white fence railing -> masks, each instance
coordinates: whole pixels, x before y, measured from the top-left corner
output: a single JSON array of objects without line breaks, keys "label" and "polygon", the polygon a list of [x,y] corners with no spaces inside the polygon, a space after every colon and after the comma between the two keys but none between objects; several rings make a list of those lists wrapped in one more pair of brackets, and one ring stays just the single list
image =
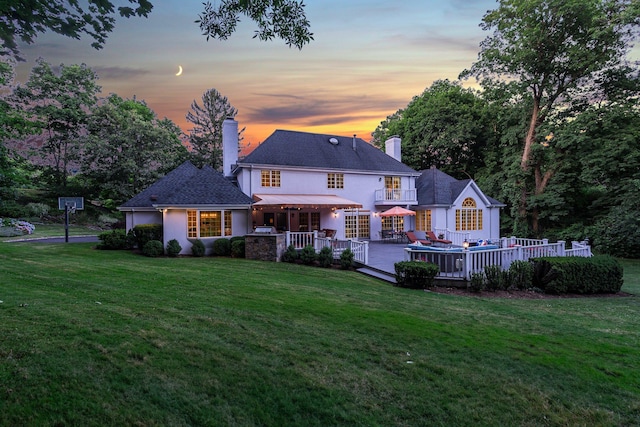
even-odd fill
[{"label": "white fence railing", "polygon": [[417,193],[415,189],[377,189],[374,196],[375,198],[375,202],[393,202],[399,204],[409,203],[413,203],[417,202]]},{"label": "white fence railing", "polygon": [[515,260],[527,261],[531,258],[554,256],[574,256],[591,257],[591,248],[586,243],[572,242],[572,249],[565,249],[566,242],[562,241],[555,243],[544,243],[531,239],[514,239],[518,242],[528,243],[529,245],[510,244],[496,249],[464,250],[457,248],[450,248],[446,250],[434,250],[405,248],[405,260],[416,260],[430,262],[438,265],[440,269],[438,277],[470,280],[472,274],[482,272],[486,266],[499,265],[506,271]]},{"label": "white fence railing", "polygon": [[341,240],[324,237],[319,237],[317,231],[309,232],[292,232],[286,231],[286,246],[292,245],[297,249],[301,249],[311,244],[318,253],[324,246],[332,248],[334,259],[339,259],[343,251],[348,248],[354,255],[354,261],[364,264],[368,264],[368,253],[369,247],[367,241],[347,240]]}]

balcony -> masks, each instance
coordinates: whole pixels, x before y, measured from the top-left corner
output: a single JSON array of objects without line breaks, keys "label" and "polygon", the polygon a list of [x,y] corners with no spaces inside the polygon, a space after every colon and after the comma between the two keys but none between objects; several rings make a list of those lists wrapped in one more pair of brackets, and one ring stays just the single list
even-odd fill
[{"label": "balcony", "polygon": [[382,206],[405,205],[415,205],[418,203],[416,189],[405,190],[403,189],[379,189],[375,191],[375,204]]}]

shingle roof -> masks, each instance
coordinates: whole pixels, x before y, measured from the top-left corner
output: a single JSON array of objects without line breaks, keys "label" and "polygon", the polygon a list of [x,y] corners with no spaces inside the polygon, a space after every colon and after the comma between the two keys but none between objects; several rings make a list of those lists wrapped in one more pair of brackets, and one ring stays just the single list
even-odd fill
[{"label": "shingle roof", "polygon": [[[420,171],[421,175],[416,180],[416,184],[418,204],[422,206],[439,205],[452,205],[472,180],[468,179],[462,180],[458,180],[447,174],[435,168]],[[500,202],[485,195],[492,205],[505,206]]]},{"label": "shingle roof", "polygon": [[356,150],[353,149],[353,137],[348,137],[283,130],[277,130],[266,139],[266,140],[243,159],[238,161],[239,164],[251,164],[329,169],[369,171],[378,172],[391,172],[403,174],[416,174],[415,170],[396,160],[379,149],[359,138],[355,138]]},{"label": "shingle roof", "polygon": [[187,206],[194,205],[248,205],[252,203],[251,198],[243,193],[238,187],[228,180],[220,173],[208,166],[199,169],[188,160],[122,205],[121,208],[150,208],[156,205],[183,205]]}]

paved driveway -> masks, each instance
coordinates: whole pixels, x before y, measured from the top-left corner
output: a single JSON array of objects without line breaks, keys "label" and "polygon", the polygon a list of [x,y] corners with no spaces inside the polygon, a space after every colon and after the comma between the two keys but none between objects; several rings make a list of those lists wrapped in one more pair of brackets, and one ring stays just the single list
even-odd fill
[{"label": "paved driveway", "polygon": [[[63,236],[61,237],[33,238],[24,238],[5,241],[8,243],[19,242],[26,242],[49,243],[65,243],[65,237]],[[69,243],[87,243],[99,242],[98,236],[69,236]]]}]

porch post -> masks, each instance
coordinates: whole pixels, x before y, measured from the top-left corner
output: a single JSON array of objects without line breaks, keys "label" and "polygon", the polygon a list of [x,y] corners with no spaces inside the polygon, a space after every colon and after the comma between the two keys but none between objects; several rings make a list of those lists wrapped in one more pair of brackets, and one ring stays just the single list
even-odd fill
[{"label": "porch post", "polygon": [[564,257],[565,256],[566,242],[562,240],[560,240],[557,242],[558,246],[558,256]]},{"label": "porch post", "polygon": [[472,257],[471,256],[471,252],[468,250],[464,250],[463,253],[464,257],[463,270],[463,276],[465,280],[469,281],[472,279],[470,278],[471,272],[471,261]]},{"label": "porch post", "polygon": [[285,231],[286,241],[286,247],[288,248],[291,244],[291,240],[290,231],[288,230]]}]

